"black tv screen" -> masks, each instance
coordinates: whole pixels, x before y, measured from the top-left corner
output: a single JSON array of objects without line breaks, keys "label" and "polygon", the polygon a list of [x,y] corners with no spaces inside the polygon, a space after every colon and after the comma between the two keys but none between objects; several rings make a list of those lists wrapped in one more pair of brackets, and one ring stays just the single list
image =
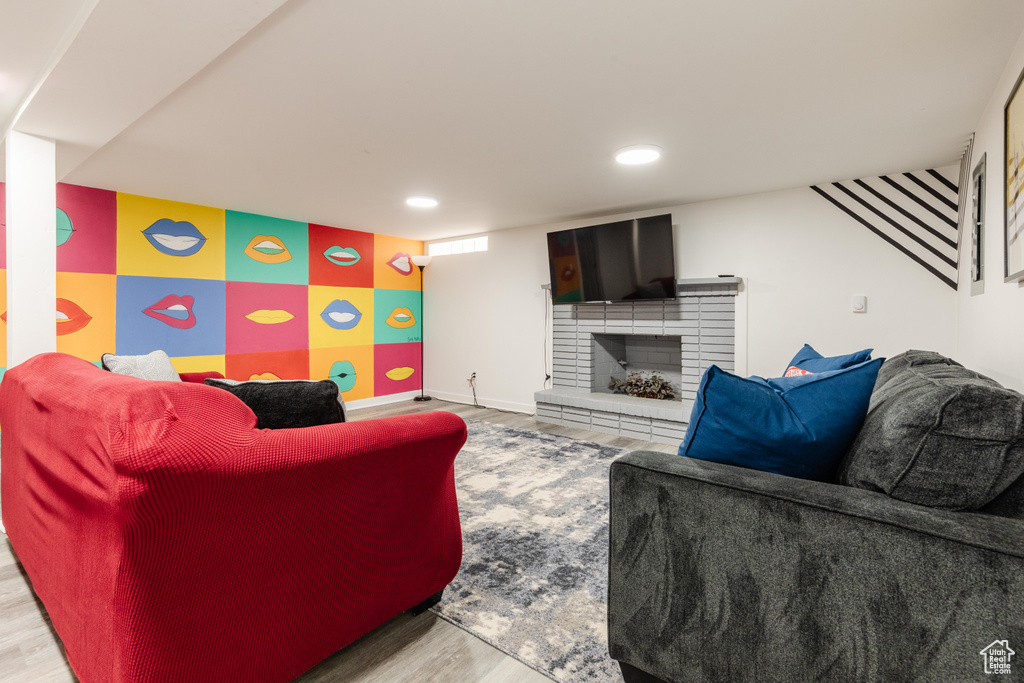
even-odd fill
[{"label": "black tv screen", "polygon": [[674,248],[671,213],[655,216],[548,233],[547,238],[553,302],[558,303],[624,301],[650,299],[672,299],[676,298]]}]

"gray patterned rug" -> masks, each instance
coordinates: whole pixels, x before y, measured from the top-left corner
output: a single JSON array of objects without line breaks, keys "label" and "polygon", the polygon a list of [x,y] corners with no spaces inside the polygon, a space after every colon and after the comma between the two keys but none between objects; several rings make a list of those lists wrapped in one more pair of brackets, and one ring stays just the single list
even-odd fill
[{"label": "gray patterned rug", "polygon": [[608,544],[608,474],[610,462],[622,453],[623,449],[532,431],[514,429],[477,421],[468,421],[469,439],[454,463],[465,550],[461,570],[445,592],[443,601],[434,610],[437,614],[554,679],[566,682],[622,681],[616,663],[607,655],[606,620]]}]

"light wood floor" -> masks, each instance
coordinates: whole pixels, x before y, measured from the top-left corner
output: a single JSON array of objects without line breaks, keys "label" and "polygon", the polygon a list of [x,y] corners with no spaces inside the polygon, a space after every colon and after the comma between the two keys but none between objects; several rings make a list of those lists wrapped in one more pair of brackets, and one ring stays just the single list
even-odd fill
[{"label": "light wood floor", "polygon": [[[428,612],[413,618],[403,613],[332,656],[296,680],[305,683],[345,682],[350,683],[420,682],[543,683],[550,680],[508,655]],[[37,600],[6,536],[0,535],[0,681],[7,683],[64,683],[77,681],[66,661],[61,644],[41,603]],[[533,416],[434,400],[427,402],[406,401],[379,407],[351,410],[350,420],[362,420],[434,410],[448,410],[465,418],[545,432],[635,450],[640,448],[675,453],[675,447],[538,422]]]}]

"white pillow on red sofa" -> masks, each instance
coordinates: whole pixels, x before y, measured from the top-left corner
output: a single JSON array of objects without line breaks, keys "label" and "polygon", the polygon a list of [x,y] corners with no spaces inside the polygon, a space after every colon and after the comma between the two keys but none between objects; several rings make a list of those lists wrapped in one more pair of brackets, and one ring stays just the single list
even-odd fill
[{"label": "white pillow on red sofa", "polygon": [[103,354],[101,359],[104,369],[115,373],[143,379],[161,381],[181,381],[180,377],[174,367],[166,353],[160,349],[145,355],[125,355]]}]

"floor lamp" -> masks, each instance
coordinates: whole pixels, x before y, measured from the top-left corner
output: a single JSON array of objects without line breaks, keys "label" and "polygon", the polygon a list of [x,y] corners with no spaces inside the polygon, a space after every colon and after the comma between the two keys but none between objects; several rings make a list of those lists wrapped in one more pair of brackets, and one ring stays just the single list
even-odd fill
[{"label": "floor lamp", "polygon": [[425,340],[423,319],[425,316],[423,294],[423,269],[431,263],[431,256],[427,255],[415,255],[411,257],[412,263],[417,266],[420,272],[421,288],[420,286],[421,302],[420,312],[421,338],[421,394],[412,399],[416,401],[428,401],[433,398],[424,394],[424,388],[425,384],[424,379],[424,346]]}]

